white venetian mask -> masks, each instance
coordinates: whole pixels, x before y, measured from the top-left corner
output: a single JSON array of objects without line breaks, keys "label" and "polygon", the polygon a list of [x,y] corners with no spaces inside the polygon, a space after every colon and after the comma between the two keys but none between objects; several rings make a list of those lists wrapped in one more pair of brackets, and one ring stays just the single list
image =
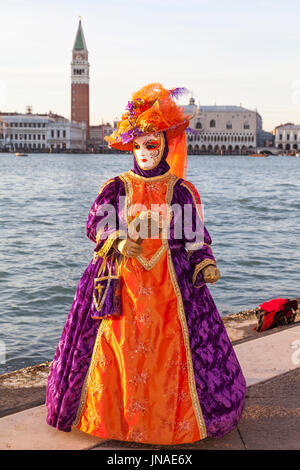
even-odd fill
[{"label": "white venetian mask", "polygon": [[164,138],[163,133],[158,132],[135,138],[133,144],[133,149],[136,160],[140,168],[144,170],[148,170],[152,169],[156,167],[160,161],[163,154],[164,148]]}]

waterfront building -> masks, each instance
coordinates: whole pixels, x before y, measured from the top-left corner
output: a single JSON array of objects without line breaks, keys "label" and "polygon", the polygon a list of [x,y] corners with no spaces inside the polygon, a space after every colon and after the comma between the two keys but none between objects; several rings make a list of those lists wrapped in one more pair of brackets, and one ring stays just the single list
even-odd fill
[{"label": "waterfront building", "polygon": [[279,125],[275,129],[275,147],[279,149],[286,150],[300,150],[300,125],[296,125],[292,123],[287,123]]},{"label": "waterfront building", "polygon": [[32,151],[71,150],[85,150],[85,124],[72,122],[63,117],[50,112],[47,114],[34,114],[27,112],[26,114],[14,113],[0,113],[0,150],[21,150]]},{"label": "waterfront building", "polygon": [[8,113],[0,115],[0,149],[4,150],[8,150],[12,149],[17,150],[21,149],[34,150],[44,150],[47,148],[46,133],[47,125],[51,119],[49,115],[29,114]]},{"label": "waterfront building", "polygon": [[84,122],[79,123],[68,120],[64,118],[49,122],[47,129],[47,133],[46,137],[47,143],[51,151],[67,150],[71,151],[84,151],[86,148],[86,126]]},{"label": "waterfront building", "polygon": [[92,150],[96,152],[99,151],[103,151],[104,149],[108,149],[108,145],[106,141],[104,139],[105,136],[110,135],[113,131],[113,127],[108,123],[105,124],[97,125],[90,126],[90,130],[89,147]]},{"label": "waterfront building", "polygon": [[187,130],[187,144],[189,153],[220,153],[221,151],[225,153],[247,153],[253,151],[259,145],[261,145],[262,135],[262,118],[258,112],[244,108],[241,106],[204,106],[195,104],[195,100],[191,98],[188,106],[183,106],[185,112],[191,116],[190,127],[192,131]]},{"label": "waterfront building", "polygon": [[71,121],[80,122],[78,123],[84,122],[86,130],[86,142],[89,138],[89,71],[88,52],[82,27],[81,20],[79,20],[78,30],[77,31],[72,53],[71,72]]}]

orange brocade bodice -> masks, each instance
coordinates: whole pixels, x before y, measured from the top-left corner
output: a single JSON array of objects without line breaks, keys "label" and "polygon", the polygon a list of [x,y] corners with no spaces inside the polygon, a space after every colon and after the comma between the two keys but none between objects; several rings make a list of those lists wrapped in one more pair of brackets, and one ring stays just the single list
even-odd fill
[{"label": "orange brocade bodice", "polygon": [[[167,242],[159,238],[149,238],[142,241],[143,256],[138,258],[124,258],[121,265],[122,286],[121,290],[122,304],[122,317],[102,320],[99,329],[89,369],[82,393],[81,404],[76,422],[77,429],[101,438],[166,445],[193,442],[202,439],[193,403],[194,380],[188,341],[184,327],[184,321],[180,314],[178,287],[175,274],[172,269]],[[170,200],[175,177],[170,173],[154,178],[141,178],[130,171],[122,175],[125,184],[127,196],[127,204],[142,204],[151,210],[151,204],[164,204]]]}]

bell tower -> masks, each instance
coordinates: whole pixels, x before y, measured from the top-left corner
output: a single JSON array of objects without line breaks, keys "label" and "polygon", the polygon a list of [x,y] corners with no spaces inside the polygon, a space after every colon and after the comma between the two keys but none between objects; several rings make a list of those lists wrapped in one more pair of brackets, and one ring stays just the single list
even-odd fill
[{"label": "bell tower", "polygon": [[71,121],[84,122],[86,125],[86,145],[89,138],[89,70],[88,53],[82,27],[81,18],[80,18],[72,53],[71,72]]}]

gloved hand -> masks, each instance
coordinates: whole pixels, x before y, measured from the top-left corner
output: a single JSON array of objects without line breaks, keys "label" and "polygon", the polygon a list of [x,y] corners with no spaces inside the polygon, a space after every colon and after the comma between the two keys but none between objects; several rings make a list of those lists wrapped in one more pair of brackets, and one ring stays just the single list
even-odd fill
[{"label": "gloved hand", "polygon": [[219,270],[216,266],[212,265],[209,265],[204,268],[201,271],[203,275],[204,281],[210,283],[214,284],[216,281],[220,279],[221,275]]},{"label": "gloved hand", "polygon": [[121,240],[117,239],[114,243],[115,248],[124,256],[135,257],[141,254],[142,252],[142,248],[140,244],[134,241],[129,238],[125,239],[121,239]]}]

